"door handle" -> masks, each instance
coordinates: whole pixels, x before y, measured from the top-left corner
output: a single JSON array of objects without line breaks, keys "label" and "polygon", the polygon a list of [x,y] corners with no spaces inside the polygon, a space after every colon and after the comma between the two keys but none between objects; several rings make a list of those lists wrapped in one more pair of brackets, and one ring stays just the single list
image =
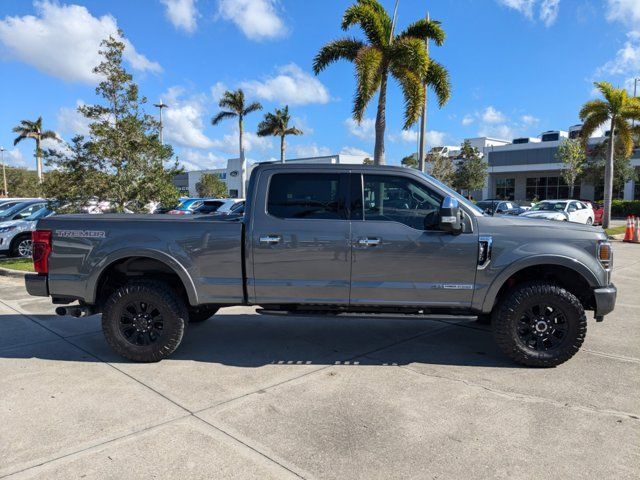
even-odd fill
[{"label": "door handle", "polygon": [[358,240],[358,245],[364,247],[374,247],[380,245],[381,241],[379,238],[362,238]]},{"label": "door handle", "polygon": [[259,239],[260,243],[265,244],[271,245],[280,243],[281,237],[276,235],[267,235],[265,236],[261,236]]}]

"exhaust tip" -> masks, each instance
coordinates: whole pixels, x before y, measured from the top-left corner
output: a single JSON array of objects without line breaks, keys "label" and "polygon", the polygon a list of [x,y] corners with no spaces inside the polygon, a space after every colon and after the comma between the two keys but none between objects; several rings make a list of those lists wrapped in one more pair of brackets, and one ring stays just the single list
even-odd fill
[{"label": "exhaust tip", "polygon": [[67,308],[65,307],[58,307],[55,309],[55,313],[60,316],[66,316],[67,312]]}]

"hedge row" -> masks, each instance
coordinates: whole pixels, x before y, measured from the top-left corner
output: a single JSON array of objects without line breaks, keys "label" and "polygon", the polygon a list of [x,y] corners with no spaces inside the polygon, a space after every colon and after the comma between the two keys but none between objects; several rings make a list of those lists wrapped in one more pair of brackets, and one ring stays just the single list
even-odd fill
[{"label": "hedge row", "polygon": [[612,210],[611,215],[614,217],[625,217],[629,215],[633,215],[640,216],[640,200],[627,201],[625,200],[612,200]]}]

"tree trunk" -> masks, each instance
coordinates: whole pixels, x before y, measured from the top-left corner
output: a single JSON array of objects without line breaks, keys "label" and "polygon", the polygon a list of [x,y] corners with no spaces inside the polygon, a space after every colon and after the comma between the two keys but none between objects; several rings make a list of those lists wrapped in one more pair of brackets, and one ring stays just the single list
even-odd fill
[{"label": "tree trunk", "polygon": [[383,73],[380,85],[380,89],[376,120],[375,129],[374,165],[385,165],[385,156],[384,139],[386,124],[386,94],[387,80],[388,72]]},{"label": "tree trunk", "polygon": [[574,194],[574,182],[571,182],[570,187],[570,193],[569,197],[572,198],[573,198]]},{"label": "tree trunk", "polygon": [[422,110],[420,129],[420,140],[418,156],[418,168],[421,172],[425,172],[425,157],[426,135],[426,127],[427,105],[427,87],[425,83],[425,101]]},{"label": "tree trunk", "polygon": [[615,152],[615,118],[612,118],[611,123],[609,143],[609,149],[605,166],[604,183],[604,209],[602,227],[605,229],[609,228],[610,222],[612,201],[613,183],[614,158]]},{"label": "tree trunk", "polygon": [[37,169],[37,173],[38,183],[42,183],[43,179],[42,162],[42,157],[41,153],[40,140],[36,138],[36,157]]},{"label": "tree trunk", "polygon": [[243,139],[243,130],[244,128],[242,115],[239,118],[239,141],[240,163],[240,173],[239,171],[240,185],[238,191],[238,198],[245,198],[245,168],[246,170],[245,161],[245,157]]},{"label": "tree trunk", "polygon": [[283,135],[281,135],[280,144],[280,159],[281,163],[285,163],[285,136]]}]

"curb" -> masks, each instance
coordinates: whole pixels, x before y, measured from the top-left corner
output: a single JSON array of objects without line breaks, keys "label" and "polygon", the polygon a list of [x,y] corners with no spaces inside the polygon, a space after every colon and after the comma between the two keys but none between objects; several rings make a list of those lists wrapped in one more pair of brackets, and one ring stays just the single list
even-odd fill
[{"label": "curb", "polygon": [[15,278],[23,278],[28,274],[32,273],[34,272],[23,271],[10,269],[2,267],[2,263],[0,260],[0,276],[10,277]]}]

